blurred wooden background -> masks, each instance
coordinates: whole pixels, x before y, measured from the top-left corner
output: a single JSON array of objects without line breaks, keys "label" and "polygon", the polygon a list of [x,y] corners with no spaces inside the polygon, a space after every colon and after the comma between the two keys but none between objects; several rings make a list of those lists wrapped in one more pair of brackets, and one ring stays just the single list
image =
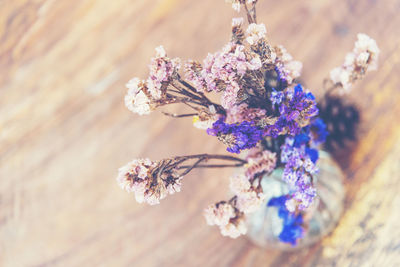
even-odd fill
[{"label": "blurred wooden background", "polygon": [[348,178],[345,214],[333,234],[314,246],[297,252],[266,251],[255,246],[245,238],[233,240],[221,236],[216,228],[206,226],[202,211],[205,206],[227,196],[228,178],[232,170],[197,171],[185,178],[182,192],[166,199],[160,205],[151,207],[137,204],[132,196],[120,190],[115,181],[118,168],[135,157],[159,158],[199,152],[224,152],[223,146],[203,132],[192,127],[190,121],[166,118],[158,113],[147,117],[134,116],[124,106],[125,83],[133,76],[146,77],[148,61],[155,47],[162,43],[171,57],[203,59],[207,53],[216,51],[228,41],[231,17],[237,16],[223,0],[80,0],[0,0],[0,266],[386,266],[400,266],[400,48],[400,0],[281,0],[259,0],[259,21],[265,22],[271,42],[285,45],[296,59],[303,61],[306,85],[317,93],[328,71],[342,62],[347,51],[351,50],[358,32],[364,32],[376,39],[382,51],[379,71],[372,73],[362,82],[358,83],[349,97],[363,112],[359,142],[343,153],[338,159]]}]

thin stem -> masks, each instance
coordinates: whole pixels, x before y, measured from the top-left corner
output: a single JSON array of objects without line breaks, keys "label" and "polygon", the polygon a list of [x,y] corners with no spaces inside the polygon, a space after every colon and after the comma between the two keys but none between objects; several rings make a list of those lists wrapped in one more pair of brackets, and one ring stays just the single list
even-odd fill
[{"label": "thin stem", "polygon": [[[236,167],[240,167],[244,165],[244,163],[239,163],[237,164],[230,164],[232,165],[226,164],[215,164],[201,165],[197,165],[196,168],[223,168]],[[183,169],[191,167],[193,165],[186,165],[178,167],[178,169]]]},{"label": "thin stem", "polygon": [[253,14],[253,19],[254,23],[257,23],[256,10],[256,3],[258,2],[253,2],[251,11]]},{"label": "thin stem", "polygon": [[199,154],[195,155],[191,155],[179,157],[174,158],[176,159],[180,159],[184,158],[188,159],[203,158],[208,159],[206,160],[213,159],[228,160],[232,161],[236,161],[240,162],[244,164],[248,162],[247,161],[236,157],[225,155],[207,154]]},{"label": "thin stem", "polygon": [[189,117],[198,115],[198,113],[194,113],[182,114],[174,114],[166,112],[162,112],[164,115],[169,116],[174,118],[178,118]]},{"label": "thin stem", "polygon": [[251,15],[251,14],[247,6],[247,4],[248,3],[244,2],[244,6],[247,14],[248,23],[251,24],[251,23],[255,23],[252,16]]},{"label": "thin stem", "polygon": [[184,176],[189,173],[192,169],[196,168],[196,166],[202,162],[204,159],[205,161],[205,158],[201,158],[199,159],[190,167],[184,172],[180,175]]}]

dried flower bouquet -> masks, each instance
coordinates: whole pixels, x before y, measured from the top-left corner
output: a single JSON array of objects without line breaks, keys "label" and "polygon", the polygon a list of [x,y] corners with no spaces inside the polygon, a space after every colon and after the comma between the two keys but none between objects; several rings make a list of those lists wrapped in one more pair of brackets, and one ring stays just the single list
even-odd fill
[{"label": "dried flower bouquet", "polygon": [[[232,19],[232,38],[219,52],[208,54],[202,63],[189,59],[183,66],[183,75],[179,72],[182,65],[180,59],[170,59],[162,46],[156,48],[156,56],[151,59],[149,76],[147,80],[135,78],[127,83],[128,92],[125,98],[125,104],[129,110],[140,115],[146,115],[163,106],[180,103],[190,108],[192,112],[185,114],[163,114],[177,118],[192,117],[194,127],[206,130],[207,134],[215,137],[225,145],[230,153],[236,154],[247,151],[242,158],[228,155],[205,154],[182,156],[155,161],[148,159],[136,159],[119,169],[117,180],[120,186],[128,192],[133,192],[138,202],[145,202],[152,205],[157,203],[168,195],[180,191],[183,177],[195,168],[220,167],[240,167],[240,171],[230,179],[230,187],[234,195],[231,199],[213,204],[206,208],[204,214],[208,224],[218,226],[222,234],[234,238],[246,233],[245,215],[258,209],[264,202],[264,195],[259,181],[278,168],[284,168],[282,179],[289,185],[290,193],[270,200],[266,205],[277,207],[284,226],[279,237],[283,242],[294,244],[302,237],[306,221],[302,216],[312,204],[317,194],[312,178],[318,171],[319,150],[329,133],[324,122],[319,116],[319,112],[314,95],[297,82],[303,64],[293,58],[282,45],[274,46],[266,39],[266,28],[264,24],[258,24],[256,18],[256,0],[227,0],[237,12],[242,6],[246,11],[248,26],[244,30],[244,18],[236,18]],[[324,84],[326,94],[347,93],[354,82],[362,78],[366,72],[376,69],[379,51],[375,41],[364,34],[359,34],[353,51],[346,56],[344,64],[332,70],[330,77]],[[220,94],[220,104],[211,101],[207,94]],[[224,163],[210,163],[215,160],[222,161]]]}]

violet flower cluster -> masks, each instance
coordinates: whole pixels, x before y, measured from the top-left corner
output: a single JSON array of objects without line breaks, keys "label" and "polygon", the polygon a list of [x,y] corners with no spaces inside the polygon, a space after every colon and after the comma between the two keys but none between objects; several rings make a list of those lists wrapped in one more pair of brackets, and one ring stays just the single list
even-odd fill
[{"label": "violet flower cluster", "polygon": [[[196,128],[205,130],[208,135],[215,137],[225,145],[228,152],[238,154],[244,152],[241,157],[229,155],[197,154],[153,161],[146,159],[133,160],[119,170],[117,181],[124,190],[134,193],[137,201],[155,205],[167,196],[180,191],[185,176],[194,169],[212,167],[240,167],[240,172],[231,178],[230,187],[233,194],[232,198],[210,205],[204,212],[208,224],[218,226],[222,234],[234,238],[246,233],[245,216],[263,206],[267,201],[260,181],[267,178],[276,168],[283,168],[282,180],[287,184],[289,191],[287,195],[269,200],[268,206],[278,207],[279,215],[283,220],[283,230],[280,236],[282,241],[294,244],[302,237],[305,221],[303,217],[317,196],[315,185],[315,176],[318,172],[319,149],[329,133],[323,121],[318,116],[317,102],[313,94],[298,82],[303,63],[295,60],[282,45],[272,45],[267,39],[266,25],[257,23],[256,12],[256,0],[227,0],[237,12],[243,7],[246,12],[248,24],[246,28],[244,18],[233,18],[232,23],[232,37],[222,49],[214,53],[209,53],[202,61],[188,60],[182,64],[179,58],[170,59],[162,46],[156,48],[156,55],[151,59],[149,67],[149,77],[145,79],[134,78],[127,83],[128,91],[125,97],[125,104],[131,112],[141,115],[147,115],[159,108],[174,104],[181,104],[189,110],[181,114],[162,112],[166,115],[175,118],[191,117]],[[352,84],[367,72],[376,68],[379,51],[374,40],[364,34],[359,34],[354,50],[347,56],[344,65],[331,71],[331,88],[325,88],[330,94],[334,88],[341,92],[347,92]],[[210,98],[211,94],[219,96]]]},{"label": "violet flower cluster", "polygon": [[278,237],[282,242],[289,243],[294,246],[297,244],[298,240],[304,236],[304,229],[303,225],[304,221],[303,214],[299,213],[297,214],[292,212],[288,210],[286,205],[287,197],[286,195],[283,196],[271,198],[267,204],[267,206],[272,207],[277,207],[278,216],[282,219],[282,229]]}]

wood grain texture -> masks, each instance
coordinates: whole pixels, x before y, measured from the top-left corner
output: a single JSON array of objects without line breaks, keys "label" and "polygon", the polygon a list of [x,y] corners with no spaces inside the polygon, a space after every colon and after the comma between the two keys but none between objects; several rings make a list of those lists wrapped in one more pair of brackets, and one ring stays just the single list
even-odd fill
[{"label": "wood grain texture", "polygon": [[217,229],[206,225],[201,213],[205,206],[227,196],[227,183],[231,170],[199,170],[185,178],[183,192],[167,198],[160,205],[152,207],[137,204],[132,197],[119,189],[115,181],[117,168],[135,157],[159,158],[199,152],[224,152],[224,148],[217,141],[191,126],[189,121],[168,119],[158,114],[145,117],[134,116],[123,106],[124,84],[133,76],[145,76],[149,59],[157,45],[163,44],[171,56],[201,59],[210,51],[216,51],[229,39],[230,19],[235,15],[223,0],[134,0],[11,0],[0,0],[0,266],[386,266],[400,266],[400,118],[400,15],[400,0],[359,0],[259,1],[259,20],[266,24],[271,42],[284,45],[304,66],[303,78],[307,86],[320,94],[321,82],[329,70],[342,62],[346,52],[352,48],[356,33],[364,32],[376,39],[382,51],[379,71],[371,74],[356,86],[349,98],[363,111],[359,141],[339,156],[338,160],[348,177],[345,214],[336,230],[321,242],[307,249],[292,253],[262,250],[244,238],[233,240],[221,237]]}]

